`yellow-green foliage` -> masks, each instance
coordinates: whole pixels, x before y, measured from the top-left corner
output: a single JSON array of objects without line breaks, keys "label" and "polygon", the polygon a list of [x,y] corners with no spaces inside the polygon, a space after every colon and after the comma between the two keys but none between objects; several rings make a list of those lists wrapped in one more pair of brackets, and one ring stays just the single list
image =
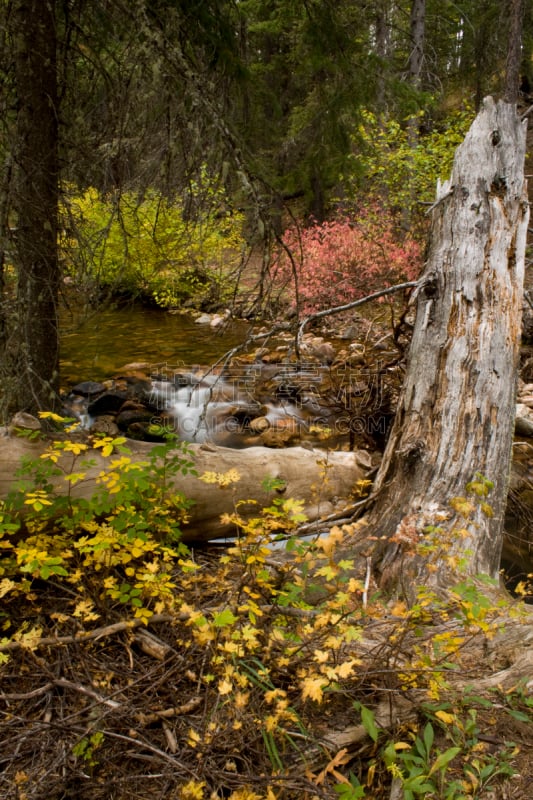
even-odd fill
[{"label": "yellow-green foliage", "polygon": [[[63,578],[76,588],[73,615],[89,621],[100,616],[94,611],[106,599],[133,608],[135,617],[147,620],[155,613],[174,606],[171,570],[176,562],[187,568],[188,551],[180,542],[181,526],[186,518],[189,503],[176,488],[171,479],[180,473],[195,472],[187,448],[172,439],[166,444],[155,446],[145,461],[132,461],[125,438],[100,436],[87,442],[62,440],[52,442],[37,462],[29,461],[22,466],[18,487],[2,505],[3,557],[0,563],[1,593],[16,596],[28,592],[32,581],[38,579]],[[86,471],[94,462],[90,457],[98,451],[108,461],[96,479],[96,489],[90,500],[72,497],[71,487],[86,480]],[[20,512],[23,505],[27,508],[23,518],[23,534],[15,548],[8,537],[20,532]],[[45,412],[43,416],[59,424],[69,421]]]},{"label": "yellow-green foliage", "polygon": [[211,185],[204,174],[207,187],[203,192],[205,211],[198,212],[193,219],[187,219],[182,202],[176,199],[171,202],[152,190],[140,196],[132,192],[103,195],[92,187],[80,192],[71,187],[66,190],[62,209],[64,233],[60,243],[67,271],[76,282],[98,288],[104,287],[152,298],[162,307],[175,306],[192,295],[201,299],[208,293],[216,299],[231,287],[223,286],[239,264],[244,244],[242,215],[231,210],[223,191]]},{"label": "yellow-green foliage", "polygon": [[449,115],[429,132],[422,132],[413,139],[413,126],[417,131],[423,120],[423,113],[405,120],[403,124],[395,119],[379,116],[368,110],[364,111],[358,133],[362,155],[353,155],[357,162],[361,157],[361,164],[353,170],[355,175],[363,173],[364,179],[365,196],[378,196],[387,206],[407,212],[410,219],[422,216],[435,199],[437,181],[449,178],[456,149],[463,139],[475,115],[474,110],[467,107]]}]

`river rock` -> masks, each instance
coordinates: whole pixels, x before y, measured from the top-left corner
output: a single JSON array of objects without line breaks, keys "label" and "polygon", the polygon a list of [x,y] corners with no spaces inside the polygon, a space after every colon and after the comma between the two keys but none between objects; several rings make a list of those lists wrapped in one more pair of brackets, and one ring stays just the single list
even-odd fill
[{"label": "river rock", "polygon": [[42,424],[39,419],[28,413],[19,411],[12,418],[7,431],[12,435],[22,430],[31,431],[40,431],[42,428]]},{"label": "river rock", "polygon": [[131,408],[124,410],[121,409],[116,418],[116,423],[121,431],[128,431],[134,423],[145,422],[150,423],[153,419],[153,412],[139,405],[137,408]]},{"label": "river rock", "polygon": [[108,391],[96,398],[93,402],[88,405],[88,413],[94,417],[117,412],[128,398],[128,392],[115,390],[113,391]]},{"label": "river rock", "polygon": [[519,403],[516,407],[515,429],[515,433],[520,436],[533,437],[533,412],[526,405]]},{"label": "river rock", "polygon": [[275,351],[269,351],[264,348],[256,352],[256,356],[261,359],[262,362],[268,364],[279,364],[285,360],[285,352]]},{"label": "river rock", "polygon": [[301,353],[307,357],[316,358],[320,364],[327,365],[331,365],[335,359],[336,353],[335,348],[328,342],[324,341],[323,337],[305,336],[301,348]]},{"label": "river rock", "polygon": [[271,424],[267,417],[261,416],[254,419],[249,423],[249,429],[255,433],[261,433],[267,430],[271,427]]},{"label": "river rock", "polygon": [[231,313],[227,308],[224,314],[214,314],[210,320],[209,324],[211,328],[218,328],[222,326],[228,320],[231,315]]},{"label": "river rock", "polygon": [[96,433],[115,437],[119,432],[119,428],[115,421],[114,415],[102,415],[95,419],[90,428],[91,433]]},{"label": "river rock", "polygon": [[119,370],[119,374],[125,375],[126,374],[142,373],[146,376],[146,371],[151,369],[152,365],[148,362],[130,362],[126,364]]},{"label": "river rock", "polygon": [[262,432],[259,437],[259,444],[271,448],[284,448],[300,439],[302,432],[302,426],[300,422],[291,417],[286,417],[277,419],[270,425],[270,427]]},{"label": "river rock", "polygon": [[71,390],[72,394],[78,395],[89,398],[93,397],[106,391],[106,387],[103,383],[92,381],[84,381],[74,386]]}]

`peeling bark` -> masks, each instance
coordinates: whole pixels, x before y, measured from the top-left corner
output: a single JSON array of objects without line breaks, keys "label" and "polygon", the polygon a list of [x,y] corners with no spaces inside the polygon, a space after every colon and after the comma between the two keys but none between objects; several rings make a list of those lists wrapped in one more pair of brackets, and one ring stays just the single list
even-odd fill
[{"label": "peeling bark", "polygon": [[465,525],[469,535],[450,543],[450,553],[467,558],[469,574],[484,573],[496,578],[499,566],[511,457],[521,325],[525,246],[529,211],[524,176],[526,129],[513,106],[487,98],[456,156],[450,181],[439,187],[432,213],[432,227],[426,271],[415,294],[416,320],[404,384],[394,424],[375,486],[367,529],[383,538],[376,550],[382,583],[398,586],[400,575],[445,582],[445,569],[429,575],[421,558],[406,557],[408,548],[393,539],[402,522],[417,520],[419,535],[425,525],[438,524],[445,514],[448,527],[461,520],[448,504],[451,499],[465,494],[465,485],[479,472],[495,484],[488,500],[492,508],[492,518],[477,509]]}]

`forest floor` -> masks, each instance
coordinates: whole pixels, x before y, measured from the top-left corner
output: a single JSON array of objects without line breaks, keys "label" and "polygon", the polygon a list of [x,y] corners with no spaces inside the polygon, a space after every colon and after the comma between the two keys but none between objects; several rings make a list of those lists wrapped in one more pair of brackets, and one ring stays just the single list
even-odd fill
[{"label": "forest floor", "polygon": [[[178,603],[153,615],[148,624],[98,595],[97,573],[88,571],[76,585],[58,579],[34,582],[31,591],[11,600],[4,609],[20,633],[0,645],[0,655],[9,657],[0,672],[0,794],[4,800],[269,800],[402,799],[401,784],[421,787],[410,796],[446,800],[530,800],[533,777],[532,615],[526,606],[475,586],[455,590],[445,602],[421,592],[419,603],[411,609],[375,595],[365,596],[361,581],[346,584],[332,566],[331,551],[341,532],[333,532],[329,546],[319,545],[310,556],[300,554],[281,565],[257,542],[222,550],[208,547],[190,554],[197,569],[189,573],[176,565],[171,578]],[[299,576],[308,570],[320,584],[321,598],[312,604],[296,601]],[[79,602],[80,585],[93,592],[94,604]]]}]

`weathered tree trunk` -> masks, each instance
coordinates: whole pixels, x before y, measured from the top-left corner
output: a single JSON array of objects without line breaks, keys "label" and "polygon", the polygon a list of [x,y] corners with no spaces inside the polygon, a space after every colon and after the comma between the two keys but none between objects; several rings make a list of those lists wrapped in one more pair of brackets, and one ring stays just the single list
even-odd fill
[{"label": "weathered tree trunk", "polygon": [[[416,294],[417,314],[405,380],[392,432],[374,488],[374,501],[368,517],[369,530],[382,538],[375,551],[382,582],[402,589],[422,578],[434,583],[448,580],[443,562],[434,573],[423,559],[414,555],[413,544],[428,526],[445,526],[448,531],[459,524],[464,533],[447,543],[447,557],[467,558],[469,574],[485,573],[494,577],[498,575],[509,474],[515,410],[516,375],[520,339],[525,245],[528,215],[523,169],[526,131],[513,106],[487,99],[457,153],[450,181],[440,188],[433,212],[429,255],[425,273]],[[493,516],[488,516],[478,504],[466,520],[450,506],[450,499],[465,496],[465,486],[479,472],[495,484],[489,499]]]}]

